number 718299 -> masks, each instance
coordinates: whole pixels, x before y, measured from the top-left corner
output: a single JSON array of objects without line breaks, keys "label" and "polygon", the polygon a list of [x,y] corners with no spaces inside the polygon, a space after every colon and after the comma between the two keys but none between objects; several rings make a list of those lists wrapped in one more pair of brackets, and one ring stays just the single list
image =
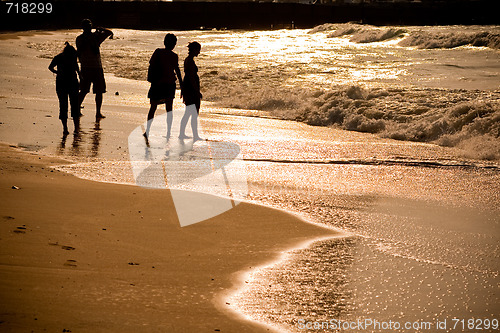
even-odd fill
[{"label": "number 718299", "polygon": [[6,2],[7,8],[7,14],[45,14],[43,13],[49,14],[53,11],[53,7],[52,3],[22,3]]}]

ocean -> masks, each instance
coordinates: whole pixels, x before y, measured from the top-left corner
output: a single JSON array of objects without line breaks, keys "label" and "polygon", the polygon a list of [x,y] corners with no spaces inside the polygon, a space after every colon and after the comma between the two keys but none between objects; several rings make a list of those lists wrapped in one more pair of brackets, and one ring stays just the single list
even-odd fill
[{"label": "ocean", "polygon": [[[377,27],[354,24],[327,24],[308,30],[240,31],[177,31],[179,59],[185,59],[187,43],[195,40],[201,43],[202,51],[197,59],[205,103],[201,110],[203,133],[208,139],[234,142],[240,146],[247,174],[248,194],[243,199],[291,211],[310,221],[342,231],[343,237],[315,242],[311,246],[288,253],[278,262],[251,271],[243,288],[228,300],[239,312],[288,332],[329,332],[348,331],[339,324],[368,320],[382,325],[351,329],[358,332],[404,331],[404,325],[409,324],[407,331],[438,331],[439,322],[447,321],[446,331],[477,331],[480,324],[484,331],[492,331],[499,318],[500,163],[500,26]],[[155,49],[162,46],[165,31],[143,31],[116,29],[114,40],[105,42],[101,49],[106,71],[144,88],[149,58]],[[70,156],[80,163],[61,168],[89,179],[126,183],[134,182],[127,170],[127,153],[125,149],[112,154],[71,152]],[[124,111],[121,116],[139,124],[145,120],[147,105],[145,94],[121,92],[120,99],[129,106],[145,107],[143,115]],[[66,37],[71,40],[79,32],[73,31],[57,39],[28,42],[28,46],[39,51],[40,57],[54,57]],[[66,154],[60,146],[47,148],[48,152]],[[90,144],[95,135],[87,135],[82,144]],[[390,320],[394,325],[385,327]]]}]

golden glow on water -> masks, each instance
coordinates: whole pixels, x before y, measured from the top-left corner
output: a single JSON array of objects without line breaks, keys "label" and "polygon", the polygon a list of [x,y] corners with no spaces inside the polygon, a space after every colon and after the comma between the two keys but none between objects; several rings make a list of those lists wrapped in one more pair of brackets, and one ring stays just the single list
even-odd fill
[{"label": "golden glow on water", "polygon": [[[273,66],[286,65],[288,70],[293,69],[298,72],[299,78],[292,79],[293,83],[308,84],[312,82],[318,83],[318,77],[329,73],[320,83],[331,84],[333,79],[338,84],[358,82],[366,82],[378,80],[396,80],[407,74],[400,66],[382,67],[378,64],[368,67],[362,58],[371,58],[402,57],[397,48],[390,51],[384,49],[394,45],[395,41],[376,43],[371,54],[366,52],[366,46],[361,46],[346,39],[336,39],[332,38],[326,39],[320,34],[307,34],[308,30],[279,30],[281,31],[244,32],[237,38],[230,34],[211,35],[211,40],[205,42],[209,48],[206,54],[207,58],[214,58],[218,59],[225,56],[239,60],[226,65],[247,69],[263,66]],[[344,70],[346,63],[359,61],[360,66],[365,68],[355,70],[351,68]],[[308,72],[301,73],[306,67]],[[311,70],[316,73],[310,75]]]},{"label": "golden glow on water", "polygon": [[[246,118],[230,119],[213,114],[206,122],[207,134],[215,138],[230,138],[240,144],[247,162],[250,199],[297,212],[309,219],[350,232],[351,237],[320,242],[307,249],[296,250],[281,263],[254,271],[244,289],[228,300],[249,316],[268,323],[277,324],[291,332],[299,332],[298,319],[316,321],[364,319],[418,321],[457,316],[480,316],[493,319],[500,268],[498,264],[498,211],[500,175],[498,171],[476,168],[446,167],[447,162],[453,161],[453,152],[433,145],[406,143],[380,139],[370,135],[341,131],[267,119]],[[441,167],[425,167],[425,163],[448,154]],[[326,160],[342,161],[354,157],[353,164],[317,164]],[[379,161],[372,165],[363,165],[371,161]],[[398,160],[402,165],[390,165]]]}]

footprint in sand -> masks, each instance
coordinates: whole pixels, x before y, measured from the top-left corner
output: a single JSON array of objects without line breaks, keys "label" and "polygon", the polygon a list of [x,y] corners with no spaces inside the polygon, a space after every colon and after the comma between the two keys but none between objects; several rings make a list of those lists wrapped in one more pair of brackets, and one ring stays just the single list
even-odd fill
[{"label": "footprint in sand", "polygon": [[68,260],[63,264],[64,266],[77,267],[76,260],[70,259]]},{"label": "footprint in sand", "polygon": [[71,246],[60,245],[58,242],[49,242],[48,244],[52,246],[60,246],[62,249],[67,250],[74,250],[77,249]]},{"label": "footprint in sand", "polygon": [[21,234],[22,233],[26,233],[26,228],[23,224],[23,226],[18,227],[14,230],[12,231],[15,233]]}]

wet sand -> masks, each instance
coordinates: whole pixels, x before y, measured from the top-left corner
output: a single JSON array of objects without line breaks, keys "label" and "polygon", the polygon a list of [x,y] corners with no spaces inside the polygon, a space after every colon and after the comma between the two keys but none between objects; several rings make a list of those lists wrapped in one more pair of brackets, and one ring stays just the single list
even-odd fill
[{"label": "wet sand", "polygon": [[[337,235],[333,231],[307,223],[284,211],[243,203],[231,210],[207,221],[183,228],[179,226],[169,191],[86,181],[49,168],[70,162],[36,153],[46,147],[52,151],[62,143],[53,78],[46,68],[48,60],[37,58],[37,52],[26,48],[26,41],[22,39],[1,40],[1,68],[0,140],[14,145],[1,144],[0,149],[1,196],[0,253],[0,329],[7,332],[34,330],[88,332],[196,332],[204,331],[243,332],[267,331],[271,329],[247,320],[237,314],[225,300],[226,295],[243,284],[242,274],[257,266],[278,259],[280,253],[312,239]],[[108,117],[99,129],[95,129],[91,109],[82,120],[85,135],[94,135],[101,154],[112,157],[118,139],[136,125],[134,115],[124,120],[117,118],[113,110],[124,111],[128,106],[113,105],[115,97],[108,93],[105,97],[105,113]],[[128,91],[126,87],[116,80],[109,84],[109,91]],[[90,95],[86,102],[93,107]]]}]

